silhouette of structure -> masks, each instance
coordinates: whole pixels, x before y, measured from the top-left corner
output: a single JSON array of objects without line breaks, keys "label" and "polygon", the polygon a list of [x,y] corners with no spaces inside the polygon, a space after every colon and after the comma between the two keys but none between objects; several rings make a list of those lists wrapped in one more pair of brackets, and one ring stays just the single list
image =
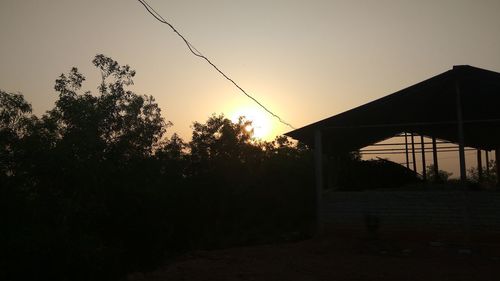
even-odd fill
[{"label": "silhouette of structure", "polygon": [[[355,151],[397,135],[403,134],[411,137],[413,143],[413,135],[432,137],[434,169],[438,167],[437,159],[436,138],[459,145],[460,177],[462,181],[466,181],[465,147],[472,147],[479,151],[478,161],[482,150],[495,151],[496,160],[500,157],[500,73],[465,65],[459,65],[443,73],[392,94],[339,114],[289,132],[285,134],[310,146],[315,149],[316,182],[316,191],[319,203],[323,186],[323,155],[335,156],[341,153]],[[415,145],[411,146],[413,156],[415,152]],[[477,170],[481,170],[481,165],[479,161]],[[408,138],[406,148],[408,156]]]},{"label": "silhouette of structure", "polygon": [[461,65],[429,79],[387,96],[350,110],[284,134],[306,144],[325,154],[334,155],[338,153],[354,151],[405,132],[416,134],[434,139],[439,139],[458,144],[460,157],[461,171],[461,180],[466,178],[466,170],[463,150],[465,146],[487,151],[495,150],[497,156],[500,148],[500,73],[465,65]]}]

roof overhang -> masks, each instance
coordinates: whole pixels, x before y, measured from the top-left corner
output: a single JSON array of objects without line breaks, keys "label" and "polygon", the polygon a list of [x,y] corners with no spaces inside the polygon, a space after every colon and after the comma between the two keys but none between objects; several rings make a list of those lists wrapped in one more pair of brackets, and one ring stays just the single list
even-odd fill
[{"label": "roof overhang", "polygon": [[414,85],[384,97],[336,115],[292,131],[285,134],[314,148],[314,135],[317,130],[321,131],[326,152],[341,151],[353,151],[381,141],[403,132],[410,132],[458,143],[458,108],[460,108],[463,122],[465,146],[488,150],[494,149],[500,146],[500,73],[465,65],[454,67],[450,70]]}]

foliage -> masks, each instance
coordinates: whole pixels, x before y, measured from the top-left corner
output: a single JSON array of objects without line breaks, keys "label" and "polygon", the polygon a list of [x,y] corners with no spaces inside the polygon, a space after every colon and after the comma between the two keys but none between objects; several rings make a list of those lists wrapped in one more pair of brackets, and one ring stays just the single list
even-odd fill
[{"label": "foliage", "polygon": [[488,164],[488,169],[485,168],[487,167],[483,167],[483,170],[481,176],[480,175],[476,166],[469,169],[468,170],[468,180],[475,184],[479,184],[483,186],[483,187],[490,188],[495,187],[497,183],[497,168],[496,166],[497,164],[495,160],[490,160]]},{"label": "foliage", "polygon": [[0,129],[2,132],[9,131],[14,134],[18,136],[23,132],[23,127],[26,123],[32,110],[31,105],[25,101],[22,94],[18,94],[8,93],[0,90]]},{"label": "foliage", "polygon": [[175,134],[165,139],[165,132],[171,124],[162,117],[160,109],[152,97],[135,94],[126,88],[133,83],[134,71],[103,55],[97,55],[93,61],[102,78],[96,94],[81,90],[86,78],[75,68],[57,78],[54,88],[58,96],[54,108],[39,118],[31,114],[31,105],[20,95],[0,91],[0,157],[0,204],[4,209],[0,215],[5,230],[0,233],[0,251],[9,257],[2,258],[0,278],[4,280],[22,279],[83,280],[117,279],[127,272],[150,269],[169,257],[185,250],[277,241],[291,233],[307,234],[314,214],[313,207],[311,156],[308,149],[281,136],[272,142],[257,142],[245,128],[251,122],[242,118],[234,124],[222,115],[213,115],[204,123],[194,122],[192,140],[188,143]]},{"label": "foliage", "polygon": [[15,172],[16,159],[19,157],[21,147],[20,147],[19,142],[27,133],[28,127],[31,120],[31,105],[25,101],[23,96],[19,94],[8,93],[0,90],[0,154],[1,158],[0,167],[0,174],[4,176],[11,175]]},{"label": "foliage", "polygon": [[427,179],[432,182],[443,183],[448,181],[449,177],[453,175],[453,173],[442,170],[439,169],[437,174],[436,174],[434,166],[434,164],[431,164],[426,167],[426,171]]},{"label": "foliage", "polygon": [[[151,155],[154,147],[159,141],[170,124],[165,122],[161,115],[161,111],[152,96],[141,96],[129,91],[125,90],[125,86],[132,84],[132,78],[136,73],[127,66],[119,66],[117,62],[98,54],[92,63],[101,70],[102,80],[99,90],[99,95],[95,96],[88,92],[79,95],[75,92],[80,89],[85,78],[76,68],[72,68],[68,75],[62,74],[56,81],[55,90],[60,94],[54,109],[49,112],[49,118],[57,123],[58,131],[61,141],[66,142],[72,145],[76,142],[95,147],[95,149],[89,147],[89,151],[99,151],[105,154],[96,157],[107,157],[118,156],[122,158],[145,157]],[[108,81],[111,76],[114,80]]]}]

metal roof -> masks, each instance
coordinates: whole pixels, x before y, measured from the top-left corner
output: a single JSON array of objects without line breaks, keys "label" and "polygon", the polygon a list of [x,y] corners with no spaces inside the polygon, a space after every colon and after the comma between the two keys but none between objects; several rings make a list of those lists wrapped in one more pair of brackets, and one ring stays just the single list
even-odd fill
[{"label": "metal roof", "polygon": [[325,152],[346,151],[353,151],[378,142],[403,132],[413,133],[458,143],[458,118],[457,105],[461,105],[461,114],[463,122],[465,146],[488,150],[494,149],[500,146],[500,73],[465,65],[460,65],[438,75],[409,87],[384,97],[339,114],[311,124],[285,134],[314,148],[314,135],[316,130],[321,130],[322,134]]}]

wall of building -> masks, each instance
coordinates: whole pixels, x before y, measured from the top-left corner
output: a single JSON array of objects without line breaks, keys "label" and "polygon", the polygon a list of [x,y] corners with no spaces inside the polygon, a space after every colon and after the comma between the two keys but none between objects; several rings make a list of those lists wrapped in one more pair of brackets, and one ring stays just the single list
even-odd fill
[{"label": "wall of building", "polygon": [[321,217],[322,223],[336,228],[359,229],[366,229],[367,225],[378,221],[378,230],[407,230],[438,231],[442,230],[453,231],[463,231],[500,232],[500,192],[469,191],[465,192],[452,190],[453,191],[372,191],[350,192],[327,192],[323,195]]}]

